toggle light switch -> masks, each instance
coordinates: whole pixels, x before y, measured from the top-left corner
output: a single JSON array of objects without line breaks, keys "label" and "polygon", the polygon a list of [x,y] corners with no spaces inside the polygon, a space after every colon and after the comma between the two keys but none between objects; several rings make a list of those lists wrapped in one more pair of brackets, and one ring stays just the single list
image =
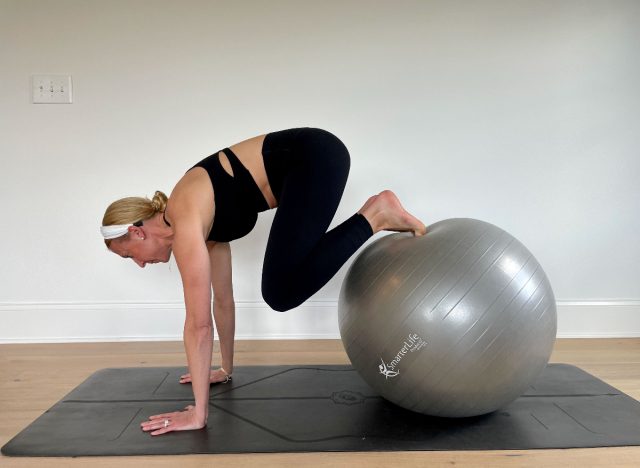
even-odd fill
[{"label": "toggle light switch", "polygon": [[33,75],[32,80],[32,103],[72,103],[72,83],[70,75]]}]

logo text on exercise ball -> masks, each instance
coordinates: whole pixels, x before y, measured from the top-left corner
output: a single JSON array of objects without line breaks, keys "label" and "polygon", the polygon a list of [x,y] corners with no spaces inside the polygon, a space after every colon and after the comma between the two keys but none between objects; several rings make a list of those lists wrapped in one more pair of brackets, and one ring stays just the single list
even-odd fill
[{"label": "logo text on exercise ball", "polygon": [[379,367],[380,374],[384,375],[386,379],[398,376],[400,371],[396,369],[404,356],[408,353],[418,351],[428,344],[427,342],[421,338],[417,333],[410,333],[404,341],[403,345],[393,359],[387,364],[381,357],[381,363]]}]

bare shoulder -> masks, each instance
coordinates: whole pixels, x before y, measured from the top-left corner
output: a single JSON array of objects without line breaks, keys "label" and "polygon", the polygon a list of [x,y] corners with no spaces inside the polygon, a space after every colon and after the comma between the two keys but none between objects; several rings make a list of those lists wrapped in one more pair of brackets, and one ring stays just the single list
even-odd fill
[{"label": "bare shoulder", "polygon": [[198,223],[206,239],[213,223],[215,209],[214,194],[209,176],[204,168],[196,167],[186,173],[178,182],[172,191],[167,206],[166,217],[170,224],[176,228],[186,223],[193,227],[193,223]]}]

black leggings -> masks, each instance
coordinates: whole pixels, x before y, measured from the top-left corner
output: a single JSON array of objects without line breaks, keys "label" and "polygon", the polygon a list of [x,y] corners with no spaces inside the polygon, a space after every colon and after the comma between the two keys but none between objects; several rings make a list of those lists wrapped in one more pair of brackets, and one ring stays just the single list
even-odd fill
[{"label": "black leggings", "polygon": [[265,167],[271,188],[278,202],[278,206],[268,240],[262,274],[262,296],[269,306],[278,311],[285,311],[298,306],[324,286],[344,264],[374,232],[365,217],[357,213],[327,233],[328,228],[334,216],[345,187],[350,167],[350,158],[347,148],[335,135],[320,129],[300,128],[271,133],[265,137],[263,148]]}]

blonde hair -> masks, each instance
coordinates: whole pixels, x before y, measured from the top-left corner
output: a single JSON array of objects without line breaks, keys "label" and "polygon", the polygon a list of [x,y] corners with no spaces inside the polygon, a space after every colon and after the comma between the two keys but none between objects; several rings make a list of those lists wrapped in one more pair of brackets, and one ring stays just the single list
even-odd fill
[{"label": "blonde hair", "polygon": [[[152,199],[144,197],[128,197],[120,199],[110,204],[107,208],[103,217],[102,224],[104,226],[127,224],[132,224],[150,219],[157,213],[165,211],[168,199],[166,195],[160,191],[156,191]],[[104,241],[108,247],[112,239],[108,239]]]}]

